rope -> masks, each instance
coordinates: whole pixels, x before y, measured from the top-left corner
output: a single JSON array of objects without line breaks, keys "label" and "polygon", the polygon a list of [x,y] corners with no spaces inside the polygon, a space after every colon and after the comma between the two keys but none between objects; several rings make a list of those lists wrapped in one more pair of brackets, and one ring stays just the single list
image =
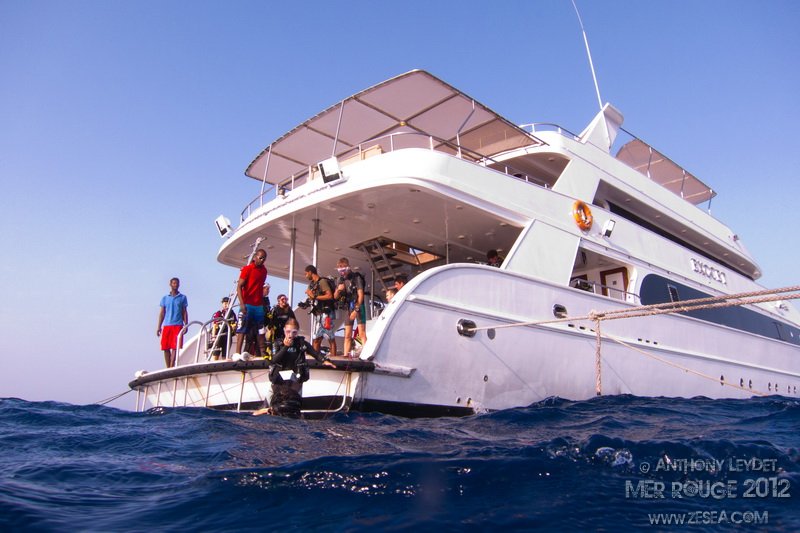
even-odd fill
[{"label": "rope", "polygon": [[[352,373],[343,370],[342,374],[342,378],[331,400],[328,405],[327,409],[323,410],[324,412],[322,420],[326,420],[331,417],[332,417],[334,413],[333,408],[335,400],[344,383],[345,379]],[[346,402],[347,389],[346,387],[343,393],[344,398],[343,401]]]},{"label": "rope", "polygon": [[605,334],[606,338],[614,341],[641,354],[673,367],[706,379],[716,382],[721,382],[722,385],[732,387],[750,393],[761,396],[766,396],[769,394],[763,392],[751,389],[731,383],[726,380],[719,380],[719,378],[700,372],[657,356],[630,344],[621,339],[609,334]]},{"label": "rope", "polygon": [[596,322],[596,351],[595,355],[596,377],[596,395],[602,395],[601,363],[601,339],[600,322],[599,318]]},{"label": "rope", "polygon": [[[524,326],[533,326],[573,321],[588,320],[595,321],[599,318],[605,320],[657,315],[677,312],[735,306],[775,301],[796,299],[800,298],[800,293],[781,296],[775,296],[787,292],[800,291],[800,285],[779,289],[751,292],[681,301],[647,305],[633,308],[602,311],[591,311],[587,316],[569,317],[538,321],[529,321],[468,328],[472,331],[476,331]],[[767,295],[768,293],[774,295],[761,298],[754,298],[754,296]]]},{"label": "rope", "polygon": [[766,393],[731,383],[664,359],[634,346],[613,335],[601,332],[601,321],[650,316],[680,312],[689,312],[694,310],[711,309],[795,299],[800,298],[800,286],[790,286],[778,289],[771,289],[674,302],[669,302],[629,308],[604,311],[590,311],[588,315],[576,317],[568,317],[548,320],[524,322],[469,328],[472,331],[527,326],[535,326],[556,323],[589,320],[595,322],[596,341],[595,356],[596,392],[598,396],[602,395],[602,385],[601,344],[604,337],[632,350],[665,364],[703,378],[759,396],[766,396]]},{"label": "rope", "polygon": [[125,391],[121,393],[120,393],[101,401],[93,403],[95,404],[93,405],[104,405],[121,397],[133,391],[133,389],[129,389]]}]

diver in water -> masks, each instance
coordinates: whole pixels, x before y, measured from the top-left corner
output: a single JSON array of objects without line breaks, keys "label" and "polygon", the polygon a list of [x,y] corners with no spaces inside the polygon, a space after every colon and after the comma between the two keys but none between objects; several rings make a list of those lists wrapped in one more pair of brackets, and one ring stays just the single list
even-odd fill
[{"label": "diver in water", "polygon": [[284,337],[278,350],[273,355],[269,375],[272,386],[272,392],[269,402],[269,406],[255,411],[253,415],[270,414],[295,418],[299,418],[302,395],[302,384],[309,379],[309,371],[305,354],[309,354],[325,366],[336,368],[329,358],[317,351],[302,336],[298,336],[298,323],[296,319],[290,317],[286,322],[284,328]]}]

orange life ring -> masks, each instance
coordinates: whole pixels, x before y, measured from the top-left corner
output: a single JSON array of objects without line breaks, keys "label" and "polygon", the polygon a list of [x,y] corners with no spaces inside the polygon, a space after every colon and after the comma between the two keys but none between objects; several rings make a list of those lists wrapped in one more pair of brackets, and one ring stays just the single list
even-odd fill
[{"label": "orange life ring", "polygon": [[588,205],[582,201],[578,200],[574,202],[572,213],[577,226],[583,231],[588,231],[591,227],[593,223],[593,217],[590,209]]}]

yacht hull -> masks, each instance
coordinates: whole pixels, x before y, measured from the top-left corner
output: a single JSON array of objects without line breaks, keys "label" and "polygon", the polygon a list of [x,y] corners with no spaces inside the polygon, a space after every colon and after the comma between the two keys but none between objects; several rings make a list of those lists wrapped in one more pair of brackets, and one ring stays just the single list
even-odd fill
[{"label": "yacht hull", "polygon": [[[458,415],[524,406],[552,397],[583,400],[599,395],[629,394],[643,396],[738,398],[772,394],[795,395],[800,381],[792,366],[800,351],[796,346],[677,314],[600,321],[601,338],[598,345],[597,322],[583,318],[592,312],[633,307],[624,302],[489,267],[477,265],[448,265],[422,273],[370,324],[368,341],[359,361],[340,361],[340,370],[315,368],[304,388],[304,409],[308,414],[352,409],[412,416]],[[225,409],[251,410],[262,407],[269,390],[266,361],[190,365],[166,371],[173,373],[145,383],[131,382],[143,397],[136,409],[157,406],[203,406]],[[460,334],[458,324],[466,320],[478,327],[473,336]],[[573,319],[555,320],[553,308],[564,309]]]}]

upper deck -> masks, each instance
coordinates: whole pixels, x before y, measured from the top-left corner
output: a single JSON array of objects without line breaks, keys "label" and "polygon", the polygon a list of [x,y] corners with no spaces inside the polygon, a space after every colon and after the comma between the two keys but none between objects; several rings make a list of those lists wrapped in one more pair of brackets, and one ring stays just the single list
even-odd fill
[{"label": "upper deck", "polygon": [[345,160],[361,153],[364,146],[377,147],[383,152],[412,147],[430,148],[475,161],[516,148],[541,145],[541,141],[456,89],[426,72],[415,70],[388,80],[341,101],[296,127],[265,148],[246,168],[246,175],[269,184],[277,185],[309,175],[320,161],[333,157]]},{"label": "upper deck", "polygon": [[[590,191],[563,190],[570,195],[608,208],[608,201],[635,208],[622,215],[662,234],[677,234],[688,248],[703,249],[708,245],[711,255],[752,279],[759,277],[758,267],[730,230],[695,207],[716,195],[712,189],[641,140],[634,138],[623,146],[614,158],[609,154],[610,147],[588,142],[591,127],[579,136],[557,127],[544,131],[541,125],[520,128],[465,94],[426,72],[415,70],[388,80],[339,102],[296,127],[269,145],[247,166],[246,175],[262,182],[262,193],[243,209],[241,220],[247,219],[253,210],[265,204],[268,196],[296,188],[320,174],[320,163],[335,157],[340,168],[376,155],[407,148],[423,148],[446,153],[482,166],[491,168],[544,187],[555,187],[558,181],[566,182],[567,168],[587,170],[587,163],[607,172]],[[574,183],[587,181],[582,174],[571,178]],[[626,170],[616,169],[609,161],[621,162]]]}]

